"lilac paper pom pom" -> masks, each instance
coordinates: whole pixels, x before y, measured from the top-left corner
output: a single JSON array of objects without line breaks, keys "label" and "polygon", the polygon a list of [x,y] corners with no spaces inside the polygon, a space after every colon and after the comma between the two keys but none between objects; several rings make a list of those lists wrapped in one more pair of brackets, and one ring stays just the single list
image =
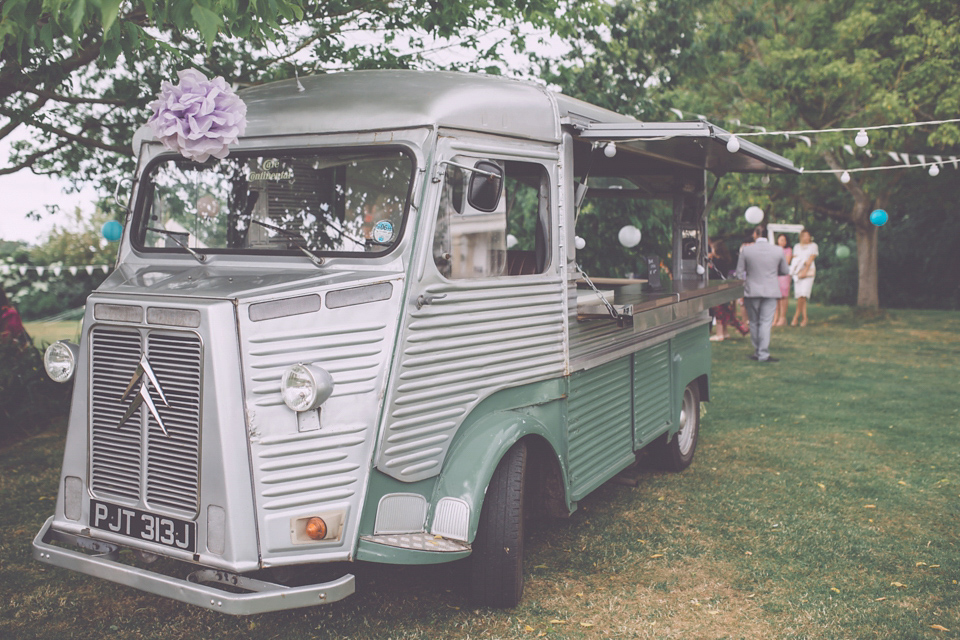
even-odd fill
[{"label": "lilac paper pom pom", "polygon": [[176,85],[163,81],[159,98],[148,105],[154,112],[148,122],[157,137],[168,149],[179,151],[185,158],[204,163],[209,157],[224,158],[229,154],[229,145],[234,144],[245,131],[246,123],[246,104],[227,86],[222,76],[209,80],[199,71],[190,69],[178,72],[180,83]]}]

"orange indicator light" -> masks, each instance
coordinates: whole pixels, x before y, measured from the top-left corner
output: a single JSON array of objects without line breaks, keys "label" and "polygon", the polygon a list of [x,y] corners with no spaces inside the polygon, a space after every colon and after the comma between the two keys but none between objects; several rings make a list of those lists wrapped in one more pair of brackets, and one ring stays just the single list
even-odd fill
[{"label": "orange indicator light", "polygon": [[325,538],[327,534],[327,526],[323,519],[316,517],[312,517],[307,522],[305,526],[305,532],[308,537],[314,540],[321,540]]}]

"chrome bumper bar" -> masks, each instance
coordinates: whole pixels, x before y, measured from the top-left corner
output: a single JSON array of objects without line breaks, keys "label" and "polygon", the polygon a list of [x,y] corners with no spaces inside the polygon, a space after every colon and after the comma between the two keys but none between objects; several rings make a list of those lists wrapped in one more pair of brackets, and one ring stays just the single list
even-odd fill
[{"label": "chrome bumper bar", "polygon": [[[339,601],[355,592],[355,579],[351,573],[331,582],[297,587],[288,587],[214,569],[201,569],[190,574],[186,579],[174,578],[117,562],[116,545],[97,543],[91,540],[51,530],[52,515],[45,523],[33,541],[33,558],[41,562],[76,571],[186,603],[233,615],[246,615],[311,606]],[[103,551],[98,555],[88,555],[82,552],[50,544],[54,540]],[[249,593],[232,593],[204,583],[222,584],[247,590]]]}]

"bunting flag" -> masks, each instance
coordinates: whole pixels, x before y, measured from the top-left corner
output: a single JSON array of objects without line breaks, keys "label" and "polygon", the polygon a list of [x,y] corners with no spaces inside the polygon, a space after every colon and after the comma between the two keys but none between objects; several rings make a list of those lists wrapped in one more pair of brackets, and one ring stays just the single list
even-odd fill
[{"label": "bunting flag", "polygon": [[18,272],[22,278],[29,272],[34,272],[41,277],[46,273],[51,273],[55,276],[59,277],[65,268],[74,277],[82,270],[92,276],[95,270],[99,270],[106,274],[110,273],[113,267],[107,264],[95,265],[64,266],[60,265],[35,266],[31,265],[22,265],[7,263],[2,263],[0,266],[0,275],[7,276]]}]

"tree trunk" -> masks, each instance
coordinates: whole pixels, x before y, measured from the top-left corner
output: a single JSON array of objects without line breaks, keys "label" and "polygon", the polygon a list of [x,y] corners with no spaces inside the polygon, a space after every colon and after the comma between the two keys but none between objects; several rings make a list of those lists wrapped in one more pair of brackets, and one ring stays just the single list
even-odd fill
[{"label": "tree trunk", "polygon": [[865,225],[861,224],[855,224],[858,267],[858,283],[857,306],[867,308],[879,308],[878,285],[878,231],[877,227],[869,223]]},{"label": "tree trunk", "polygon": [[857,247],[858,273],[857,307],[879,308],[878,281],[878,231],[876,226],[871,223],[869,216],[875,205],[882,207],[887,200],[885,192],[875,200],[868,195],[858,180],[852,178],[845,183],[840,179],[839,172],[843,166],[832,152],[828,151],[822,154],[826,162],[837,174],[837,178],[844,188],[853,198],[854,204],[849,216],[849,222],[854,227]]}]

